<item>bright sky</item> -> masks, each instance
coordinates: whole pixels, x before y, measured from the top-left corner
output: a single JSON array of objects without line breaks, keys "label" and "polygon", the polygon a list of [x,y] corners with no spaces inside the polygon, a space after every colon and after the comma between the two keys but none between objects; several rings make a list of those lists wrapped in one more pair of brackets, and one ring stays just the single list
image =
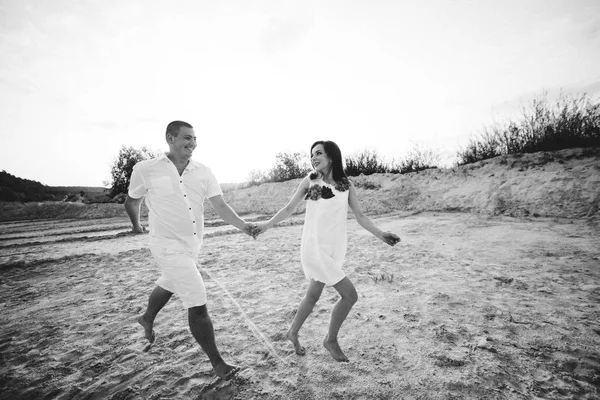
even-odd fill
[{"label": "bright sky", "polygon": [[110,166],[122,145],[167,150],[164,132],[169,121],[179,119],[193,124],[200,143],[193,158],[211,167],[221,183],[246,181],[250,170],[267,170],[275,165],[276,152],[307,152],[315,140],[335,140],[346,156],[368,148],[390,158],[399,158],[416,145],[439,150],[447,160],[484,125],[503,117],[543,91],[600,94],[600,0],[412,0],[408,1],[356,0],[228,0],[218,1],[206,0],[0,0],[0,170],[52,186],[101,186],[110,176]]}]

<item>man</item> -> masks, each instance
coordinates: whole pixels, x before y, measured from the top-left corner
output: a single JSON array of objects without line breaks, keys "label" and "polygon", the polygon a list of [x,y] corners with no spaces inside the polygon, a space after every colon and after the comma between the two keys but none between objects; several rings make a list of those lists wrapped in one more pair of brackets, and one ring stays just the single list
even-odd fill
[{"label": "man", "polygon": [[189,327],[193,336],[208,356],[217,376],[228,380],[238,368],[224,362],[216,346],[213,327],[206,305],[207,300],[205,287],[195,262],[202,242],[204,217],[203,212],[204,199],[208,198],[214,209],[223,220],[250,235],[253,225],[246,222],[235,213],[224,200],[219,184],[209,168],[191,159],[193,152],[197,145],[195,134],[192,125],[181,121],[174,121],[167,126],[166,139],[170,152],[158,158],[140,162],[134,166],[125,207],[132,223],[134,233],[143,233],[144,229],[140,223],[140,207],[144,196],[149,210],[150,244],[152,253],[162,272],[149,298],[147,311],[137,319],[144,329],[146,338],[151,344],[155,340],[153,324],[157,314],[166,304],[174,292],[179,296],[188,312]]}]

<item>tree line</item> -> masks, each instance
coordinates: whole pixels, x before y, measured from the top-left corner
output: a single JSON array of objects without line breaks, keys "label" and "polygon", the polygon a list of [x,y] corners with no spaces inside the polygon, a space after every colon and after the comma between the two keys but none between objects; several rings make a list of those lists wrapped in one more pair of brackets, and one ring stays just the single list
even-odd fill
[{"label": "tree line", "polygon": [[0,201],[7,202],[30,202],[59,201],[80,202],[87,201],[94,202],[99,200],[99,198],[103,198],[107,201],[109,200],[105,193],[103,188],[87,187],[71,187],[65,186],[55,187],[45,185],[37,181],[21,178],[13,175],[4,170],[0,172]]}]

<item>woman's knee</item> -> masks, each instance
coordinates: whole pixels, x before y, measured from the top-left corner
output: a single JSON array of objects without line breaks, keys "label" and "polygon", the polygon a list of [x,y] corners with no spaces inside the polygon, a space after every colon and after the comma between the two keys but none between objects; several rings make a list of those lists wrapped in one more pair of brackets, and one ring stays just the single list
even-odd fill
[{"label": "woman's knee", "polygon": [[358,299],[358,296],[355,288],[351,281],[346,277],[345,278],[334,286],[334,287],[338,292],[344,301],[346,301],[352,304],[356,303]]},{"label": "woman's knee", "polygon": [[305,295],[305,301],[312,304],[312,305],[316,304],[318,300],[319,300],[323,290],[325,284],[312,280],[309,284],[309,286]]},{"label": "woman's knee", "polygon": [[355,304],[358,300],[358,295],[355,289],[354,288],[347,293],[342,295],[342,298],[347,301],[351,303],[351,304]]},{"label": "woman's knee", "polygon": [[188,315],[192,317],[205,318],[209,317],[208,312],[206,305],[201,305],[203,306],[198,306],[190,307],[188,310]]},{"label": "woman's knee", "polygon": [[308,303],[313,305],[313,306],[317,303],[320,298],[321,293],[310,293],[310,292],[305,295],[305,301]]}]

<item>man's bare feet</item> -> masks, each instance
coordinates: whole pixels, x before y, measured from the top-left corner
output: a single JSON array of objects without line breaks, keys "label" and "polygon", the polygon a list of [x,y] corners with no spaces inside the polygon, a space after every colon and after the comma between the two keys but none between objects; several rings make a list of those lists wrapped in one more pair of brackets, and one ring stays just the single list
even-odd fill
[{"label": "man's bare feet", "polygon": [[323,343],[324,346],[330,353],[335,360],[341,362],[348,362],[349,360],[344,354],[341,349],[337,341],[337,339],[335,340],[330,340],[327,335],[324,340]]},{"label": "man's bare feet", "polygon": [[224,361],[214,366],[214,368],[215,374],[220,378],[224,380],[228,380],[232,378],[239,370],[240,368],[237,366],[227,365]]},{"label": "man's bare feet", "polygon": [[292,334],[289,330],[286,334],[286,336],[292,343],[294,347],[296,354],[303,356],[306,354],[305,348],[301,345],[298,339],[298,335],[296,334]]},{"label": "man's bare feet", "polygon": [[145,337],[149,342],[151,345],[155,340],[155,335],[153,329],[153,324],[148,322],[143,319],[143,316],[141,316],[137,318],[137,322],[144,328],[145,333]]}]

